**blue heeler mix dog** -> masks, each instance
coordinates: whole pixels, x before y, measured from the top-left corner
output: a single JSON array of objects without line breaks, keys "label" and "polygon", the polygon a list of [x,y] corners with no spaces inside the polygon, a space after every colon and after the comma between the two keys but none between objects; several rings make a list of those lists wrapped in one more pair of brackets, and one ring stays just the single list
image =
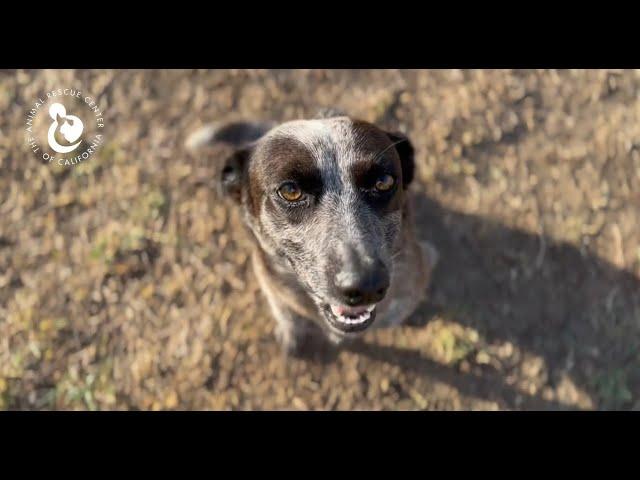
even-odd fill
[{"label": "blue heeler mix dog", "polygon": [[288,353],[300,353],[305,335],[321,334],[336,344],[354,337],[371,327],[397,325],[404,321],[425,297],[438,255],[432,246],[418,241],[414,232],[407,192],[414,175],[414,150],[408,138],[398,133],[389,133],[369,123],[330,111],[310,120],[292,121],[277,125],[254,122],[241,122],[202,129],[191,142],[191,146],[220,143],[233,149],[221,165],[220,176],[222,192],[237,201],[242,210],[244,219],[255,238],[254,269],[277,323],[278,338]]}]

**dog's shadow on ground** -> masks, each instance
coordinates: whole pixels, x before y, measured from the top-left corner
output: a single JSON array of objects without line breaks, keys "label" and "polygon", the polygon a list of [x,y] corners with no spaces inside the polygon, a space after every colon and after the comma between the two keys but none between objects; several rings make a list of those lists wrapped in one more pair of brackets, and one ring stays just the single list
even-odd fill
[{"label": "dog's shadow on ground", "polygon": [[[512,229],[485,218],[449,211],[428,197],[422,196],[415,199],[415,217],[419,237],[430,241],[438,248],[441,258],[434,276],[432,301],[424,303],[408,322],[420,329],[437,313],[454,312],[455,321],[476,329],[488,343],[508,341],[544,360],[548,373],[548,385],[553,386],[564,375],[569,375],[574,383],[594,400],[595,408],[630,408],[632,397],[638,397],[640,359],[638,353],[640,334],[640,280],[629,272],[623,271],[604,260],[581,252],[573,246],[534,234]],[[464,393],[501,400],[507,408],[555,409],[578,408],[565,403],[543,399],[540,393],[529,395],[507,384],[503,373],[483,374],[463,373],[425,358],[417,351],[359,342],[348,348],[380,362],[388,362],[451,384]]]}]

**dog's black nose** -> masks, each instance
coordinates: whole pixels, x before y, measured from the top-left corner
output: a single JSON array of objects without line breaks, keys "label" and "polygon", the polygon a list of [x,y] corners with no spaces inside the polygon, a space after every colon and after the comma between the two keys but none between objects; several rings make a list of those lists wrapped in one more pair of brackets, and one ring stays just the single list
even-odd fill
[{"label": "dog's black nose", "polygon": [[335,284],[338,296],[348,306],[369,305],[381,301],[384,297],[389,286],[390,280],[388,271],[381,262],[376,262],[372,267],[361,271],[353,272],[342,272],[336,275]]}]

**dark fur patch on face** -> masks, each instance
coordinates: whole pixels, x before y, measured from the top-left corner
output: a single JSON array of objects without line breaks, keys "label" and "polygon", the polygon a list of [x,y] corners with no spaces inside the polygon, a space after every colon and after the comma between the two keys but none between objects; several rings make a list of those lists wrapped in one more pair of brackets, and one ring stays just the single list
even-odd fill
[{"label": "dark fur patch on face", "polygon": [[[283,182],[292,181],[296,183],[317,201],[325,189],[322,169],[331,168],[340,169],[339,163],[348,159],[337,159],[336,152],[340,147],[331,143],[340,142],[340,138],[322,138],[329,133],[319,131],[315,138],[305,133],[303,138],[297,138],[294,131],[280,135],[270,136],[257,143],[251,154],[250,171],[248,177],[248,206],[251,214],[257,218],[265,195],[274,201],[273,194]],[[348,134],[352,139],[353,143],[349,158],[351,174],[349,181],[359,188],[367,188],[374,184],[379,175],[390,173],[405,189],[413,177],[413,149],[408,139],[400,134],[390,134],[367,122],[358,120],[348,120]],[[401,207],[399,195],[388,195],[388,199],[394,200],[385,203],[385,211],[392,211]],[[267,207],[275,211],[276,205],[272,202],[266,201]],[[400,189],[394,188],[394,194]]]},{"label": "dark fur patch on face", "polygon": [[[299,142],[291,138],[280,138],[276,137],[264,142],[255,149],[250,170],[250,187],[251,209],[254,216],[258,215],[262,197],[266,195],[270,197],[272,201],[279,201],[274,195],[280,185],[289,181],[294,182],[300,186],[304,192],[317,196],[321,193],[322,182],[317,163],[309,149]],[[273,206],[271,201],[266,204]]]},{"label": "dark fur patch on face", "polygon": [[357,138],[358,152],[357,159],[351,168],[352,181],[358,188],[370,191],[374,188],[376,181],[386,174],[392,176],[396,183],[391,191],[375,196],[369,196],[374,207],[383,208],[384,214],[401,208],[402,198],[399,186],[404,184],[402,163],[393,141],[386,132],[371,124],[361,121],[353,121],[354,134]]}]

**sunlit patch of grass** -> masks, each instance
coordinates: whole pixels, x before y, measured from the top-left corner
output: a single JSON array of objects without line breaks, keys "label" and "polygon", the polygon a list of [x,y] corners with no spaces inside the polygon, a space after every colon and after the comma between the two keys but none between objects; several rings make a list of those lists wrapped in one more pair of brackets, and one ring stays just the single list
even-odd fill
[{"label": "sunlit patch of grass", "polygon": [[39,298],[38,292],[30,290],[26,288],[22,288],[16,292],[13,298],[9,300],[8,310],[9,312],[6,319],[7,323],[13,326],[17,331],[25,333],[31,331],[37,317]]},{"label": "sunlit patch of grass", "polygon": [[10,93],[8,88],[4,84],[0,83],[0,107],[4,109],[8,106],[11,99],[12,94]]},{"label": "sunlit patch of grass", "polygon": [[110,226],[98,234],[94,240],[89,254],[91,259],[108,265],[112,264],[118,253],[139,249],[143,248],[145,241],[145,233],[143,229],[139,227],[133,227],[126,230],[122,227],[118,226]]},{"label": "sunlit patch of grass", "polygon": [[448,365],[455,364],[467,358],[478,349],[480,338],[478,332],[473,329],[465,327],[453,321],[437,318],[429,324],[430,336],[432,339],[432,344],[433,352],[438,360]]},{"label": "sunlit patch of grass", "polygon": [[139,201],[134,206],[131,213],[131,217],[134,221],[143,222],[150,220],[156,220],[165,214],[168,203],[165,195],[160,189],[151,189],[141,196]]},{"label": "sunlit patch of grass", "polygon": [[9,372],[14,376],[20,376],[24,369],[24,356],[22,352],[15,352],[10,357],[10,361],[8,366],[9,368]]},{"label": "sunlit patch of grass", "polygon": [[8,401],[7,395],[8,387],[8,382],[2,377],[0,377],[0,410],[2,410],[6,409]]},{"label": "sunlit patch of grass", "polygon": [[96,241],[90,251],[90,256],[92,260],[97,261],[101,261],[107,264],[111,263],[113,259],[113,253],[108,247],[108,241],[104,239],[100,239]]},{"label": "sunlit patch of grass", "polygon": [[[41,341],[48,342],[54,339],[58,336],[59,331],[67,327],[69,323],[67,319],[61,317],[57,318],[45,317],[38,323],[37,338]],[[44,355],[46,361],[53,353],[49,350],[45,350]]]},{"label": "sunlit patch of grass", "polygon": [[125,163],[127,157],[125,153],[119,146],[117,143],[112,141],[104,144],[101,147],[98,151],[96,156],[99,161],[98,163],[105,165]]},{"label": "sunlit patch of grass", "polygon": [[96,410],[115,405],[116,401],[116,389],[112,382],[113,364],[112,359],[107,359],[91,366],[91,372],[81,372],[74,366],[70,367],[64,376],[56,385],[54,402],[59,406],[65,408]]},{"label": "sunlit patch of grass", "polygon": [[144,275],[160,254],[161,248],[161,243],[156,241],[154,231],[137,226],[118,224],[112,224],[96,234],[88,255],[93,265],[99,269],[102,275],[111,275],[124,278],[130,278]]},{"label": "sunlit patch of grass", "polygon": [[57,391],[58,401],[60,401],[66,406],[73,408],[86,408],[90,410],[97,410],[94,395],[92,388],[95,381],[95,376],[90,373],[81,378],[76,370],[73,368],[57,387]]},{"label": "sunlit patch of grass", "polygon": [[145,237],[145,233],[143,229],[138,227],[134,227],[125,234],[122,238],[120,246],[120,249],[126,251],[135,250],[143,248],[144,244]]}]

